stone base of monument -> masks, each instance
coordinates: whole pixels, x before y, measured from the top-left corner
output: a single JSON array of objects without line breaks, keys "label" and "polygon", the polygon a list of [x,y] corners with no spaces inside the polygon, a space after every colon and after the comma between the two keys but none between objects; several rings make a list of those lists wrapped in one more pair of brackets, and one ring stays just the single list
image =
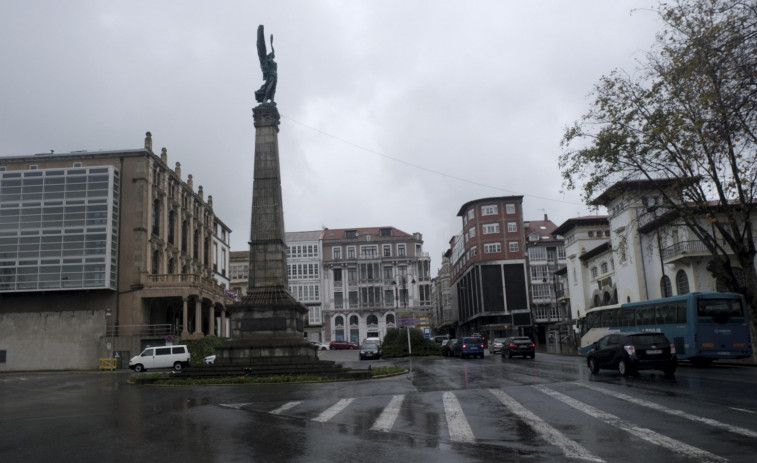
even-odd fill
[{"label": "stone base of monument", "polygon": [[188,368],[182,371],[181,376],[200,377],[254,376],[299,375],[305,374],[346,379],[363,379],[371,377],[370,371],[346,369],[332,361],[319,360],[317,351],[303,336],[303,315],[308,312],[306,307],[292,298],[288,291],[274,288],[263,291],[252,291],[239,303],[228,306],[231,313],[230,319],[231,339],[215,349],[216,357],[214,364]]}]

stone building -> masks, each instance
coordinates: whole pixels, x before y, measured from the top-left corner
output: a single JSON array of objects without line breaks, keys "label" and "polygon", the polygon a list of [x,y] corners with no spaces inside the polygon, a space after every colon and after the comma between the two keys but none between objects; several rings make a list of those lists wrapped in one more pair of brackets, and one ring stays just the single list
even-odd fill
[{"label": "stone building", "polygon": [[212,196],[204,197],[202,185],[195,190],[191,174],[183,180],[179,162],[171,170],[165,147],[158,156],[152,151],[152,137],[148,131],[143,148],[111,151],[55,153],[0,158],[0,370],[65,369],[96,369],[99,359],[117,352],[121,358],[140,352],[143,348],[211,334],[224,335],[228,283],[230,229],[214,214]]},{"label": "stone building", "polygon": [[366,337],[383,337],[388,329],[397,327],[402,321],[397,314],[412,313],[417,320],[430,315],[431,301],[430,256],[422,248],[423,242],[421,233],[408,234],[393,227],[367,227],[348,229],[324,229],[321,233],[323,260],[323,323],[326,337],[323,342],[344,339],[358,343]]}]

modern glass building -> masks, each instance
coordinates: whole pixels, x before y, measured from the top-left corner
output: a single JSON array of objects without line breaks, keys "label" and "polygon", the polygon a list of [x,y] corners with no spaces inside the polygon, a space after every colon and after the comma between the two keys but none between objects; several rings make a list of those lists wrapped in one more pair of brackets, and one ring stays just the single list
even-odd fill
[{"label": "modern glass building", "polygon": [[116,290],[118,261],[119,171],[112,166],[75,168],[35,169],[23,171],[0,172],[0,291],[9,292],[92,289],[107,289]]}]

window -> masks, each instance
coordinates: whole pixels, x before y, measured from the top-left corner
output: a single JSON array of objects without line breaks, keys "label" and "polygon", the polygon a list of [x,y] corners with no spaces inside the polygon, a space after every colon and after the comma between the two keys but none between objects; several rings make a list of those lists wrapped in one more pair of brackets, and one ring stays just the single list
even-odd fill
[{"label": "window", "polygon": [[332,247],[332,258],[336,260],[338,260],[342,258],[341,247]]},{"label": "window", "polygon": [[322,323],[321,314],[321,307],[319,306],[311,306],[309,309],[309,324],[313,325],[317,325]]},{"label": "window", "polygon": [[368,246],[361,246],[360,248],[361,258],[377,258],[378,256],[378,246],[376,245],[372,245]]},{"label": "window", "polygon": [[383,256],[386,257],[391,257],[391,245],[387,244],[386,244],[384,245],[383,246]]},{"label": "window", "polygon": [[354,246],[351,246],[347,247],[347,257],[348,259],[352,259],[356,258],[356,249]]},{"label": "window", "polygon": [[476,229],[477,228],[473,227],[471,228],[470,228],[468,233],[468,237],[472,239],[473,238],[476,236]]},{"label": "window", "polygon": [[357,280],[357,269],[355,268],[348,268],[347,270],[348,278],[348,282],[352,284],[354,284]]},{"label": "window", "polygon": [[609,269],[608,267],[608,263],[606,262],[602,262],[601,267],[601,272],[603,275],[607,273]]},{"label": "window", "polygon": [[688,278],[686,272],[683,270],[679,270],[676,275],[676,280],[677,292],[679,295],[686,294],[690,292]]},{"label": "window", "polygon": [[406,245],[404,244],[398,244],[397,247],[397,252],[398,256],[405,256],[406,254]]},{"label": "window", "polygon": [[468,219],[471,220],[474,218],[474,213],[475,215],[474,209],[470,209],[468,212]]},{"label": "window", "polygon": [[510,242],[509,243],[509,251],[512,252],[519,252],[519,243],[516,241],[512,241]]},{"label": "window", "polygon": [[345,233],[345,238],[355,238],[359,235],[358,234],[357,230],[346,230]]},{"label": "window", "polygon": [[508,222],[507,225],[507,229],[508,233],[513,233],[517,232],[517,223],[515,222]]},{"label": "window", "polygon": [[386,317],[386,323],[389,325],[394,325],[395,323],[395,316],[392,314],[387,314]]},{"label": "window", "polygon": [[487,254],[493,253],[497,253],[501,252],[501,244],[499,243],[486,243],[488,244],[484,244],[484,253]]},{"label": "window", "polygon": [[339,309],[343,308],[344,303],[343,298],[343,294],[340,290],[340,292],[335,292],[334,295],[334,304],[335,308]]},{"label": "window", "polygon": [[538,246],[536,247],[532,247],[528,249],[529,258],[532,262],[547,261],[547,250],[543,247]]},{"label": "window", "polygon": [[506,214],[510,215],[516,213],[515,206],[515,204],[506,204]]},{"label": "window", "polygon": [[477,255],[477,246],[472,246],[470,249],[470,256],[473,257]]},{"label": "window", "polygon": [[491,215],[495,215],[498,213],[498,209],[497,205],[486,205],[481,207],[481,215],[484,216]]},{"label": "window", "polygon": [[379,229],[379,236],[392,236],[392,229],[390,228],[383,228]]},{"label": "window", "polygon": [[386,281],[391,281],[393,278],[393,268],[390,266],[387,266],[383,267],[383,279]]},{"label": "window", "polygon": [[593,278],[597,278],[598,274],[598,268],[595,266],[591,268],[591,277]]},{"label": "window", "polygon": [[493,224],[484,224],[482,227],[483,234],[494,234],[499,233],[499,226],[498,222]]},{"label": "window", "polygon": [[670,278],[666,275],[665,275],[661,278],[660,283],[661,297],[668,297],[672,296],[672,286]]}]

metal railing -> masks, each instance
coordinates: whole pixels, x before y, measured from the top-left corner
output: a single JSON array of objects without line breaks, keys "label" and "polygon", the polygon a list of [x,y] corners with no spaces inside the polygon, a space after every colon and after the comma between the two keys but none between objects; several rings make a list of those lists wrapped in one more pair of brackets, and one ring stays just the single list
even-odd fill
[{"label": "metal railing", "polygon": [[[671,246],[665,247],[662,251],[662,259],[665,261],[681,257],[685,255],[691,255],[698,256],[711,254],[709,250],[701,240],[693,240],[691,241],[684,241],[676,243]],[[722,240],[718,240],[719,245],[730,252],[730,247]]]}]

